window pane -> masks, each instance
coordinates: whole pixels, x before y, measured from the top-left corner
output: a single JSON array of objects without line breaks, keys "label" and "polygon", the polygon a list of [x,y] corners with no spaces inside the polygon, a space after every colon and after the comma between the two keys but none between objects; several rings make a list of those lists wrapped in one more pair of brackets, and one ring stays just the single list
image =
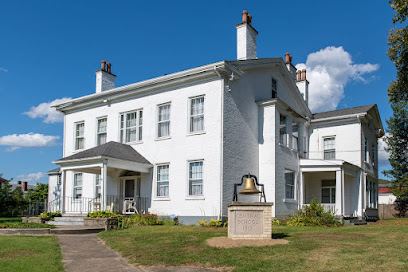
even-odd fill
[{"label": "window pane", "polygon": [[330,203],[330,188],[322,188],[322,203]]},{"label": "window pane", "polygon": [[159,123],[158,132],[158,137],[165,137],[170,135],[169,131],[170,127],[170,122],[166,121],[168,122],[165,122]]},{"label": "window pane", "polygon": [[288,172],[286,173],[285,174],[285,181],[286,187],[285,185],[286,194],[286,198],[294,199],[294,172]]},{"label": "window pane", "polygon": [[107,119],[105,118],[101,119],[98,119],[98,133],[105,133],[107,130]]},{"label": "window pane", "polygon": [[331,203],[335,203],[336,201],[335,202],[336,194],[336,188],[331,188]]},{"label": "window pane", "polygon": [[336,181],[334,180],[322,180],[322,187],[335,186],[336,186]]}]

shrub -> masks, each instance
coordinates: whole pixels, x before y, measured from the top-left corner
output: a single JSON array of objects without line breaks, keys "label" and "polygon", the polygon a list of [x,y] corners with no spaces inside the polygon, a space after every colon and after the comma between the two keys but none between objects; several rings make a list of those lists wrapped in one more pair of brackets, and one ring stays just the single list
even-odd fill
[{"label": "shrub", "polygon": [[228,223],[227,222],[223,224],[221,219],[217,220],[215,220],[211,218],[210,222],[205,219],[201,221],[198,221],[199,225],[203,227],[226,227]]},{"label": "shrub", "polygon": [[295,215],[288,217],[285,224],[289,226],[324,226],[328,227],[337,226],[342,226],[343,224],[336,219],[333,213],[329,212],[325,212],[323,207],[314,196],[311,201],[309,206],[305,206],[301,209],[297,211]]},{"label": "shrub", "polygon": [[96,211],[88,214],[88,217],[93,218],[118,218],[118,219],[123,216],[118,214],[117,214],[113,212],[107,211]]},{"label": "shrub", "polygon": [[39,217],[49,217],[51,221],[53,221],[55,217],[60,217],[62,216],[60,212],[58,211],[54,212],[46,212],[40,213]]}]

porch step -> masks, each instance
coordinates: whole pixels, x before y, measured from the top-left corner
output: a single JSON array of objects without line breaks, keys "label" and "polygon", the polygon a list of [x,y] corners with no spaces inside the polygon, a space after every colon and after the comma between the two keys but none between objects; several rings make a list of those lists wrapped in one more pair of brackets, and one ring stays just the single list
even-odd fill
[{"label": "porch step", "polygon": [[58,226],[84,226],[84,220],[85,216],[70,216],[64,215],[61,217],[56,217],[55,216],[54,221],[48,221],[48,224],[50,224]]},{"label": "porch step", "polygon": [[349,226],[356,225],[367,225],[367,222],[363,219],[348,219],[350,220],[345,220],[345,225],[351,225]]}]

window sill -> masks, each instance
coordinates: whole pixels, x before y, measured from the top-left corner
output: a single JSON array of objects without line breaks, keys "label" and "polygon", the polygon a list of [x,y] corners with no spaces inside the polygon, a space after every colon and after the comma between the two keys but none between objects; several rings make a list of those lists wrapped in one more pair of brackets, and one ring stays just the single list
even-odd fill
[{"label": "window sill", "polygon": [[152,200],[154,201],[170,201],[171,199],[167,197],[159,198],[159,197]]},{"label": "window sill", "polygon": [[205,200],[205,197],[203,196],[189,196],[184,200]]},{"label": "window sill", "polygon": [[130,142],[125,142],[124,144],[130,145],[143,144],[143,141],[134,141]]},{"label": "window sill", "polygon": [[171,139],[171,136],[167,136],[169,137],[164,137],[156,138],[155,141],[159,141]]},{"label": "window sill", "polygon": [[189,132],[188,131],[187,136],[192,136],[206,134],[206,131],[198,131],[196,132]]},{"label": "window sill", "polygon": [[291,203],[296,204],[299,202],[295,199],[289,199],[285,198],[284,200],[283,198],[283,202],[286,203]]}]

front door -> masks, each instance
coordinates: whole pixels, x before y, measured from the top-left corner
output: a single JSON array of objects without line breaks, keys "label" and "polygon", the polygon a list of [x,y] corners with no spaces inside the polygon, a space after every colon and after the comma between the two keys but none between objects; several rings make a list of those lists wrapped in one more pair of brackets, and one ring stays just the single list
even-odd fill
[{"label": "front door", "polygon": [[125,198],[134,198],[135,196],[135,179],[126,179],[124,182],[124,194]]},{"label": "front door", "polygon": [[140,190],[140,183],[141,179],[138,177],[133,177],[131,178],[127,178],[123,179],[123,200],[122,198],[123,206],[123,213],[134,213],[138,207],[137,208],[139,194]]}]

